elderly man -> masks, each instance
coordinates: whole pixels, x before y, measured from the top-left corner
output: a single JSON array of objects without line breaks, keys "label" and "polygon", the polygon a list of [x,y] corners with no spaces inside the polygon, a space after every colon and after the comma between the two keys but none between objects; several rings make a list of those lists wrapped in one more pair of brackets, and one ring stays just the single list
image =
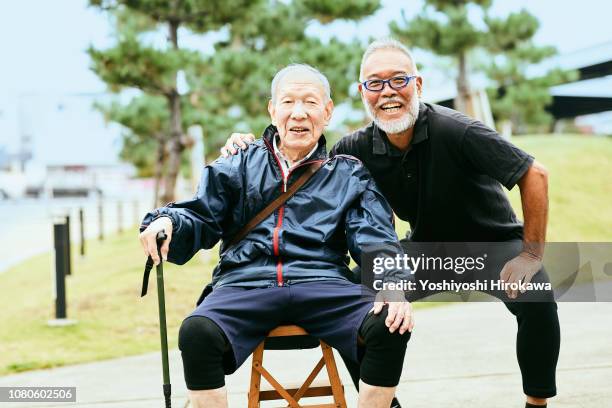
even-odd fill
[{"label": "elderly man", "polygon": [[[179,335],[186,382],[194,407],[227,407],[224,375],[236,370],[271,330],[282,323],[293,323],[301,326],[313,336],[322,339],[354,361],[361,360],[359,404],[362,408],[389,407],[399,380],[407,342],[413,326],[410,304],[402,298],[397,302],[374,301],[373,293],[348,280],[347,249],[358,264],[366,245],[387,243],[401,253],[392,222],[392,211],[361,163],[352,157],[338,155],[327,160],[323,131],[331,117],[333,108],[328,81],[320,72],[307,65],[290,65],[277,73],[273,80],[268,108],[273,123],[265,131],[261,140],[235,156],[219,159],[204,169],[196,197],[192,200],[174,203],[149,213],[144,220],[140,237],[145,253],[159,263],[155,245],[155,233],[164,229],[169,237],[160,251],[171,263],[184,264],[201,248],[212,248],[219,240],[223,240],[220,260],[213,273],[214,289],[183,323]],[[229,238],[282,192],[286,191],[309,166],[318,161],[325,162],[298,191],[276,211],[253,228],[244,239],[232,246],[228,245]],[[393,282],[393,277],[384,275],[384,279]]]},{"label": "elderly man", "polygon": [[[400,43],[392,39],[381,39],[370,44],[362,57],[359,88],[365,109],[372,120],[371,124],[341,139],[332,149],[331,154],[350,154],[360,159],[369,170],[398,217],[409,222],[412,230],[402,242],[407,254],[412,242],[475,242],[504,243],[504,255],[494,277],[509,283],[548,281],[545,272],[541,271],[547,221],[547,173],[544,167],[527,154],[503,139],[494,131],[456,111],[439,106],[420,102],[422,81],[410,52]],[[548,398],[556,394],[555,375],[560,343],[560,332],[556,305],[550,292],[532,302],[515,302],[516,298],[530,300],[531,293],[520,293],[511,285],[506,291],[492,291],[516,317],[518,325],[516,349],[528,407],[545,406]],[[524,218],[524,227],[517,219],[500,185],[509,189],[519,185]],[[222,151],[223,155],[236,152],[236,146],[245,148],[245,143],[253,139],[252,135],[233,134]],[[347,362],[354,379],[359,368]],[[431,274],[423,276],[417,272],[416,280],[432,279]]]}]

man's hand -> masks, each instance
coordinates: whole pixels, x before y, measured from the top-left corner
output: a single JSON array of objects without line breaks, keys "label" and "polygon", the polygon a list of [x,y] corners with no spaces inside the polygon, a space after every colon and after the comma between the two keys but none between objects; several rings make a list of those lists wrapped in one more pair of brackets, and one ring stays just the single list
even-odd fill
[{"label": "man's hand", "polygon": [[237,152],[235,145],[242,149],[246,149],[248,144],[254,141],[255,139],[254,135],[249,133],[248,134],[238,133],[232,133],[224,146],[220,150],[221,155],[226,158],[230,155],[235,155]]},{"label": "man's hand", "polygon": [[160,249],[163,260],[166,261],[169,249],[169,245],[172,237],[173,228],[171,219],[167,216],[163,216],[151,222],[147,228],[143,232],[139,234],[139,239],[146,256],[151,256],[154,262],[154,265],[158,265],[160,261],[157,250],[156,236],[159,231],[164,230],[167,236]]},{"label": "man's hand", "polygon": [[[506,263],[503,268],[500,274],[501,280],[508,283],[517,283],[521,282],[530,283],[533,277],[542,267],[542,261],[536,256],[526,252],[522,252],[520,254]],[[515,299],[518,295],[518,291],[507,287],[506,292],[510,299]],[[525,293],[522,289],[520,293]]]},{"label": "man's hand", "polygon": [[414,325],[414,319],[410,302],[406,301],[404,293],[401,291],[380,291],[377,295],[372,310],[374,314],[379,314],[386,303],[388,306],[388,314],[385,323],[391,333],[395,332],[399,327],[399,333],[403,334],[407,331],[412,332]]}]

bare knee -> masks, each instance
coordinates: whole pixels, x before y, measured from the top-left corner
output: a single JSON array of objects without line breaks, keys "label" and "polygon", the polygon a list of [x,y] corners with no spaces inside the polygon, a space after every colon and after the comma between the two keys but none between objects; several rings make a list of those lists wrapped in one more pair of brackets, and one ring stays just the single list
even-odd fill
[{"label": "bare knee", "polygon": [[228,407],[227,394],[225,386],[220,388],[208,390],[191,390],[188,392],[190,401],[193,408],[224,408]]}]

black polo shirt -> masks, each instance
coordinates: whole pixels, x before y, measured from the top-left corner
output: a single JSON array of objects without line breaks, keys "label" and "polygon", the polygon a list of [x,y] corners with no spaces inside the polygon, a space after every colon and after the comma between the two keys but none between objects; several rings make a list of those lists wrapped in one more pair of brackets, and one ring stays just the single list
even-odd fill
[{"label": "black polo shirt", "polygon": [[421,103],[410,148],[405,152],[400,151],[390,144],[385,133],[373,123],[343,138],[332,149],[329,155],[344,154],[355,156],[365,164],[398,217],[409,222],[412,230],[408,238],[414,241],[427,242],[490,242],[522,239],[522,225],[516,217],[501,185],[510,190],[525,173],[533,161],[532,157],[498,135],[495,131],[456,111],[436,105]]}]

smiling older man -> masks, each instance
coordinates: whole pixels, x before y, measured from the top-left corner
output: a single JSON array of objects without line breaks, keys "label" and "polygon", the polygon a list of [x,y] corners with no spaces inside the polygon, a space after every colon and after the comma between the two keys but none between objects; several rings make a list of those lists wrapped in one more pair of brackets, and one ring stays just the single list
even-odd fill
[{"label": "smiling older man", "polygon": [[[374,301],[374,293],[348,280],[347,250],[358,264],[367,244],[388,243],[395,256],[401,252],[393,226],[391,209],[360,162],[352,157],[339,155],[328,160],[322,133],[332,114],[333,108],[327,78],[308,65],[291,65],[278,72],[273,80],[268,108],[272,122],[260,140],[238,155],[219,159],[204,169],[196,197],[188,201],[173,203],[148,214],[142,224],[140,239],[146,254],[159,263],[155,243],[156,233],[163,229],[169,235],[160,253],[171,262],[183,265],[201,248],[210,248],[223,239],[220,261],[213,272],[214,289],[183,323],[179,335],[186,381],[194,407],[227,407],[224,375],[236,370],[271,330],[283,323],[297,324],[355,361],[361,360],[359,408],[388,408],[399,380],[408,339],[413,326],[410,303],[404,300],[388,303]],[[288,189],[310,165],[320,161],[324,164],[286,203],[252,229],[244,239],[231,247],[228,243],[231,237],[269,202]],[[384,280],[393,281],[397,276],[383,276]]]},{"label": "smiling older man", "polygon": [[[436,105],[421,102],[422,82],[412,55],[406,47],[394,39],[386,38],[372,42],[364,53],[361,64],[359,89],[364,106],[372,121],[369,125],[341,139],[332,149],[329,155],[348,154],[359,158],[368,169],[398,217],[410,223],[411,230],[402,242],[405,252],[410,253],[412,242],[459,242],[504,243],[498,270],[492,265],[482,278],[510,282],[548,282],[548,277],[541,267],[546,233],[548,208],[546,169],[532,157],[501,137],[493,130],[459,112]],[[516,352],[522,376],[526,407],[545,406],[548,399],[556,394],[555,374],[560,345],[560,330],[556,304],[552,292],[546,292],[536,299],[533,292],[520,293],[512,288],[488,292],[504,302],[517,321]],[[524,225],[517,218],[502,188],[512,189],[515,185],[519,187],[524,220]],[[252,135],[233,134],[222,150],[223,155],[236,152],[236,145],[245,148]],[[416,273],[417,282],[432,279],[432,273]],[[355,381],[360,368],[346,362]],[[432,293],[412,293],[411,299],[416,300]],[[446,280],[457,279],[456,274],[438,276]]]}]

